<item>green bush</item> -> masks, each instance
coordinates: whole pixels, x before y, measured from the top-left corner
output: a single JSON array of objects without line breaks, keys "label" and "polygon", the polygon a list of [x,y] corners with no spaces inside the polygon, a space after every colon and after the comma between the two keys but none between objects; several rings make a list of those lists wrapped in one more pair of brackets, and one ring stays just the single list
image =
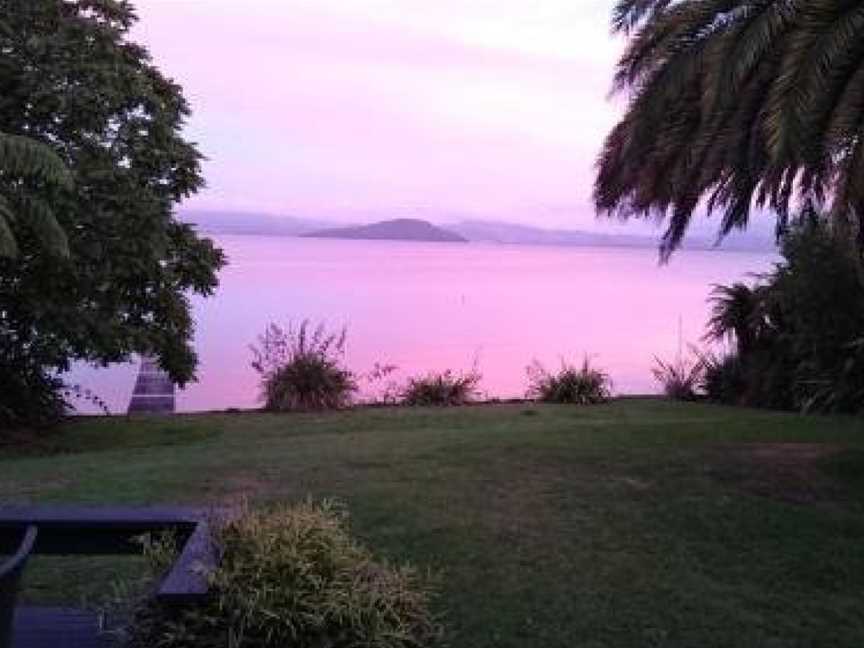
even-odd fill
[{"label": "green bush", "polygon": [[608,401],[611,396],[611,378],[604,372],[591,366],[586,356],[580,368],[562,361],[560,369],[556,372],[549,372],[537,360],[526,369],[529,379],[528,396],[543,402],[581,405],[598,404]]},{"label": "green bush", "polygon": [[410,566],[396,566],[375,559],[370,552],[349,537],[346,514],[330,503],[307,503],[280,507],[264,512],[248,512],[219,529],[216,537],[222,553],[221,563],[210,577],[213,596],[210,601],[190,608],[172,609],[151,601],[136,613],[129,632],[132,648],[417,648],[438,644],[442,628],[430,610],[432,591]]},{"label": "green bush", "polygon": [[456,373],[449,370],[442,372],[432,372],[423,376],[410,378],[401,393],[401,400],[403,404],[410,406],[458,406],[470,403],[475,400],[479,394],[478,386],[483,376],[474,368],[468,373]]},{"label": "green bush", "polygon": [[259,345],[251,347],[253,358],[252,367],[261,375],[261,399],[268,411],[302,411],[336,409],[350,405],[358,388],[354,374],[343,365],[347,332],[344,328],[338,333],[328,333],[323,324],[311,330],[309,320],[304,320],[298,327],[290,326],[286,329],[271,323],[259,338]]}]

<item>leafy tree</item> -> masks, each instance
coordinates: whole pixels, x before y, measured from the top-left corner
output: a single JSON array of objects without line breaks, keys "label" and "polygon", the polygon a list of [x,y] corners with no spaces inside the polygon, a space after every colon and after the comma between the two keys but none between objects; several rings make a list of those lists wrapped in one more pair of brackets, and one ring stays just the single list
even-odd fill
[{"label": "leafy tree", "polygon": [[722,213],[720,236],[747,225],[752,205],[768,206],[778,213],[778,228],[784,229],[793,204],[830,208],[833,223],[848,236],[856,232],[859,246],[864,248],[864,154],[864,1],[852,0],[618,0],[613,16],[613,30],[629,36],[629,44],[618,63],[614,86],[617,91],[630,90],[630,104],[624,117],[609,135],[601,155],[594,199],[600,211],[625,217],[652,217],[668,223],[661,252],[666,257],[678,246],[697,207]]},{"label": "leafy tree", "polygon": [[[14,257],[0,257],[0,377],[21,387],[34,382],[56,393],[52,372],[66,370],[73,359],[101,364],[125,359],[133,352],[153,354],[178,384],[193,380],[197,357],[189,344],[193,331],[188,294],[210,295],[217,285],[216,271],[224,262],[222,252],[173,217],[173,206],[202,187],[199,151],[180,134],[189,109],[178,85],[158,72],[145,49],[127,39],[136,16],[127,0],[0,0],[0,123],[4,155],[0,163],[0,193],[7,207],[2,214],[18,251]],[[66,235],[68,256],[53,254],[44,245],[45,228],[31,226],[39,219],[23,217],[40,213],[44,226],[50,213]],[[0,422],[22,420],[25,407],[0,386]],[[51,181],[63,178],[54,156],[69,170],[70,181]],[[22,164],[14,167],[9,150],[16,149]]]}]

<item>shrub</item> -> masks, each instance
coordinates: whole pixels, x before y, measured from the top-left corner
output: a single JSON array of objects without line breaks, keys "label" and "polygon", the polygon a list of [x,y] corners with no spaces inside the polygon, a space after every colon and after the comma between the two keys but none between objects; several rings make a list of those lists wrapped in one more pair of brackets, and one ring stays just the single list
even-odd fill
[{"label": "shrub", "polygon": [[674,400],[692,401],[699,399],[698,390],[703,381],[704,364],[701,358],[695,355],[690,359],[680,355],[675,362],[666,362],[655,356],[655,365],[652,369],[655,378],[662,386],[666,396]]},{"label": "shrub", "polygon": [[747,381],[743,364],[737,353],[729,353],[719,356],[709,353],[701,356],[703,367],[701,387],[707,399],[714,402],[725,404],[739,404],[746,389]]},{"label": "shrub", "polygon": [[431,372],[424,376],[409,378],[407,385],[402,389],[401,397],[403,404],[410,406],[460,406],[474,401],[479,393],[478,386],[483,377],[475,367],[470,372],[457,374],[449,370],[442,372]]},{"label": "shrub", "polygon": [[800,380],[797,385],[796,401],[803,412],[860,412],[864,404],[864,339],[859,339],[845,346],[848,355],[845,362],[835,371],[834,375],[814,375],[808,380]]},{"label": "shrub", "polygon": [[611,381],[608,374],[591,366],[587,356],[579,368],[563,361],[559,370],[554,373],[548,371],[536,360],[526,369],[529,379],[528,396],[544,402],[583,405],[605,403],[611,396]]},{"label": "shrub", "polygon": [[138,611],[129,632],[133,648],[193,648],[229,646],[233,648],[344,648],[361,646],[371,648],[416,648],[438,644],[442,629],[430,609],[432,591],[410,566],[396,566],[375,559],[369,551],[349,537],[346,514],[331,503],[281,506],[266,512],[247,512],[215,533],[222,555],[221,563],[210,576],[213,597],[191,608],[173,609],[150,601]]},{"label": "shrub", "polygon": [[42,427],[54,424],[64,416],[67,404],[63,396],[64,383],[44,368],[17,358],[0,358],[0,430],[21,427]]},{"label": "shrub", "polygon": [[343,366],[347,333],[344,327],[339,333],[328,333],[322,323],[310,331],[310,321],[304,320],[298,327],[290,326],[287,330],[271,323],[259,338],[259,346],[251,346],[253,357],[252,367],[261,375],[261,399],[269,411],[300,411],[338,409],[351,404],[354,395],[358,388],[354,374]]},{"label": "shrub", "polygon": [[737,402],[753,406],[826,412],[860,412],[864,407],[864,355],[860,341],[864,325],[864,287],[861,250],[827,224],[825,216],[806,209],[782,240],[782,260],[771,273],[760,276],[753,287],[738,285],[715,288],[712,298],[712,315],[706,337],[714,341],[730,337],[736,343],[741,373]]},{"label": "shrub", "polygon": [[25,363],[16,363],[13,369],[0,360],[0,431],[19,428],[42,428],[52,426],[64,418],[69,410],[75,410],[73,401],[86,401],[109,416],[110,411],[106,403],[96,393],[78,384],[67,384],[60,378],[44,368],[29,366]]}]

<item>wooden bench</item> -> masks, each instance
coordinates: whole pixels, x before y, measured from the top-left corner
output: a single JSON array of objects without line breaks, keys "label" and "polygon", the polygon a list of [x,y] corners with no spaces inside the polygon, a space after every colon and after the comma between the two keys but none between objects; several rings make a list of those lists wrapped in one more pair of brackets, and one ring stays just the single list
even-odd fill
[{"label": "wooden bench", "polygon": [[[146,533],[174,532],[180,549],[178,559],[159,584],[155,595],[161,602],[171,605],[184,605],[198,601],[207,596],[208,585],[206,573],[217,564],[218,554],[211,538],[210,520],[226,513],[183,507],[116,507],[18,506],[0,508],[0,553],[21,553],[21,538],[25,531],[30,544],[17,572],[18,579],[29,554],[58,555],[120,555],[141,553],[133,539]],[[94,616],[81,611],[40,608],[23,608],[15,612],[15,629],[13,646],[27,648],[67,646],[87,648],[100,645]],[[85,630],[90,615],[94,621],[91,643],[57,643],[59,637],[71,637],[72,626],[79,635]],[[12,619],[14,599],[4,600],[0,593],[0,618]],[[62,629],[63,625],[68,626],[65,636]],[[1,641],[0,648],[7,648]]]}]

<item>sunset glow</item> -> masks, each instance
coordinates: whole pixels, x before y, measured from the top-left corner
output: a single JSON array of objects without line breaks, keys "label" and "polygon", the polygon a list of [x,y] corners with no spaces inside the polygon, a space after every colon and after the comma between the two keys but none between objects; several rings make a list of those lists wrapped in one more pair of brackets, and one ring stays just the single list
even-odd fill
[{"label": "sunset glow", "polygon": [[141,20],[134,36],[148,45],[162,69],[182,84],[195,110],[188,129],[209,159],[204,170],[210,188],[192,201],[191,207],[254,210],[345,218],[359,212],[406,212],[432,210],[443,215],[493,217],[552,226],[591,226],[590,193],[595,155],[618,111],[607,97],[614,60],[619,47],[607,31],[609,2],[550,0],[540,3],[395,0],[259,0],[243,3],[220,0],[146,0],[137,6]]}]

